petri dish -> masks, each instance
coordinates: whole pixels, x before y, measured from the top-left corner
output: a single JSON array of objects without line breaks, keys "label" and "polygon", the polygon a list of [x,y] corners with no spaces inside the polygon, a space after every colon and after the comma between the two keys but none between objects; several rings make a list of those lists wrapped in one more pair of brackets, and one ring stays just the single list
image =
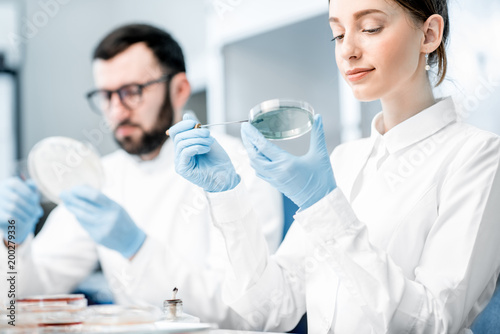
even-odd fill
[{"label": "petri dish", "polygon": [[314,111],[312,107],[308,102],[288,99],[273,99],[261,103],[250,110],[249,118],[249,122],[261,132],[267,139],[278,140],[283,140],[296,138],[305,134],[311,130],[314,120]]},{"label": "petri dish", "polygon": [[39,328],[43,328],[52,333],[64,333],[81,329],[84,318],[84,312],[87,306],[87,300],[83,294],[66,294],[62,295],[33,296],[20,299],[17,299],[20,318],[25,318],[35,322]]},{"label": "petri dish", "polygon": [[84,309],[87,305],[87,300],[83,294],[58,294],[56,295],[42,295],[30,296],[18,299],[17,300],[18,305],[25,310],[32,308],[30,307],[43,309],[52,308],[62,308],[78,310]]},{"label": "petri dish", "polygon": [[5,305],[12,305],[8,299],[8,304],[4,305],[4,304],[0,302],[1,307],[0,312],[0,316],[2,320],[0,322],[0,333],[5,334],[35,334],[42,333],[38,326],[38,324],[35,317],[29,314],[25,314],[20,311],[18,306],[16,304],[15,309],[10,309]]},{"label": "petri dish", "polygon": [[59,195],[63,190],[67,190],[77,185],[87,185],[100,190],[104,182],[104,173],[99,156],[94,148],[89,144],[81,142],[71,138],[63,137],[48,137],[39,142],[33,147],[28,156],[28,171],[43,195],[56,204],[60,202]]},{"label": "petri dish", "polygon": [[22,321],[20,318],[16,318],[15,326],[14,326],[7,324],[0,323],[0,333],[5,334],[39,334],[44,332],[39,328],[37,324],[26,324],[26,322],[19,322]]}]

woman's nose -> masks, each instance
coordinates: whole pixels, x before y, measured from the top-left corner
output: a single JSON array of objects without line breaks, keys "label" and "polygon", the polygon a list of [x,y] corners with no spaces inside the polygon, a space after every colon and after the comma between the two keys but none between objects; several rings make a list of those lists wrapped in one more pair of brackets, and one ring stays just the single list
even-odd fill
[{"label": "woman's nose", "polygon": [[360,48],[358,44],[357,37],[352,34],[345,34],[345,35],[342,41],[341,48],[341,53],[340,53],[342,58],[347,61],[355,59],[359,59],[361,55]]}]

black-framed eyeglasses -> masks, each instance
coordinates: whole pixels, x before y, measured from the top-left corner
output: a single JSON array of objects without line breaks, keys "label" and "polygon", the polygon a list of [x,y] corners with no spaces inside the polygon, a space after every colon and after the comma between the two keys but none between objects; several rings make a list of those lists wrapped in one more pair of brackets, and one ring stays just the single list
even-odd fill
[{"label": "black-framed eyeglasses", "polygon": [[115,90],[106,90],[102,89],[94,90],[86,94],[86,97],[92,110],[101,115],[110,110],[112,96],[115,92],[119,97],[120,101],[125,108],[132,110],[136,108],[141,104],[143,95],[143,90],[152,85],[163,82],[167,82],[176,74],[172,73],[172,74],[163,75],[158,79],[141,84],[127,84]]}]

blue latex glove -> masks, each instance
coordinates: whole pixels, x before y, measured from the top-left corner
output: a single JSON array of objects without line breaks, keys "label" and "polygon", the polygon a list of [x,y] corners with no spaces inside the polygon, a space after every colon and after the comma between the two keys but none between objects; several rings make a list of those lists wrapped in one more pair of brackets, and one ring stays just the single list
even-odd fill
[{"label": "blue latex glove", "polygon": [[316,114],[312,128],[310,145],[308,153],[299,157],[286,152],[270,142],[254,127],[248,123],[243,123],[241,129],[242,139],[250,158],[252,167],[256,170],[258,176],[266,181],[288,197],[302,209],[306,209],[331,192],[336,186],[323,132],[322,117]]},{"label": "blue latex glove", "polygon": [[[0,183],[0,229],[3,231],[5,240],[9,240],[19,244],[25,241],[26,237],[34,231],[36,224],[43,214],[43,210],[40,204],[40,196],[33,181],[29,180],[25,182],[16,176],[5,180]],[[9,239],[8,235],[15,235],[15,239]],[[9,224],[9,220],[14,220],[15,224]],[[7,231],[15,231],[15,233],[9,232]],[[9,227],[13,225],[15,228]]]},{"label": "blue latex glove", "polygon": [[68,191],[61,192],[60,197],[67,209],[74,214],[81,225],[89,234],[95,242],[106,247],[117,251],[122,254],[125,258],[130,258],[137,253],[146,238],[146,234],[137,226],[125,210],[118,204],[110,199],[101,192],[88,186],[76,186]]},{"label": "blue latex glove", "polygon": [[220,192],[230,190],[239,185],[240,179],[228,155],[215,139],[211,136],[209,130],[204,128],[200,129],[194,129],[196,122],[189,115],[185,115],[184,120],[178,123],[169,129],[169,135],[173,139],[175,146],[175,166],[177,173],[189,181],[201,187],[208,192]]}]

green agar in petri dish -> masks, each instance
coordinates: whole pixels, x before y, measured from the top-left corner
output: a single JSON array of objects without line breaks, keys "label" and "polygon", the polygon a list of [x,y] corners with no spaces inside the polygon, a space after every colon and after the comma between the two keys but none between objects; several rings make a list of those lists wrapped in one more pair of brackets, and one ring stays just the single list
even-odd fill
[{"label": "green agar in petri dish", "polygon": [[267,138],[277,140],[290,139],[298,137],[306,133],[311,130],[314,121],[312,112],[299,107],[285,106],[281,106],[273,110],[258,114],[249,122],[255,127]]}]

